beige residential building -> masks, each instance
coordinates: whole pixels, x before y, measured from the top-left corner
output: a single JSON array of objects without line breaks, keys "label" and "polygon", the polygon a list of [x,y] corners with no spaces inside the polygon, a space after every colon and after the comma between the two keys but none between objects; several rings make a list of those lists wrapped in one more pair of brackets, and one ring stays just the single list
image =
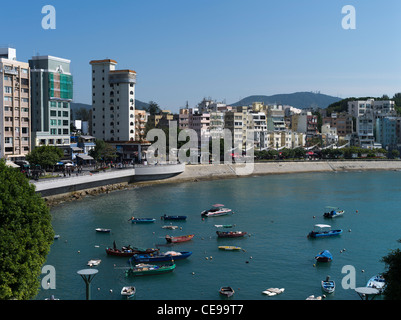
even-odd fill
[{"label": "beige residential building", "polygon": [[[146,137],[145,130],[146,125],[147,121],[147,112],[144,110],[135,110],[135,141],[144,141]],[[131,122],[130,125],[132,124]]]},{"label": "beige residential building", "polygon": [[30,88],[30,71],[29,64],[25,62],[20,62],[16,60],[16,50],[12,48],[0,49],[0,158],[5,158],[11,160],[23,160],[27,154],[31,151],[31,111]]}]

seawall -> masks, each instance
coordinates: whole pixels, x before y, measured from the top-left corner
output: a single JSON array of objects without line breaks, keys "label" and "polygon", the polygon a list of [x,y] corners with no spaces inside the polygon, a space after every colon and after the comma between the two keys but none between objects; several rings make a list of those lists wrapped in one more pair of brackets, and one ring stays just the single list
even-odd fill
[{"label": "seawall", "polygon": [[162,180],[155,181],[152,183],[173,183],[189,181],[211,180],[243,177],[259,175],[280,174],[296,173],[319,172],[350,171],[383,170],[401,170],[401,160],[359,160],[342,161],[278,161],[254,163],[252,172],[247,175],[237,174],[243,165],[239,164],[200,165],[187,165],[184,172],[174,177]]},{"label": "seawall", "polygon": [[[261,175],[278,174],[318,172],[353,171],[382,170],[401,170],[401,160],[349,160],[337,161],[279,161],[263,162],[250,164],[250,173],[246,175],[240,175],[243,164],[227,164],[211,165],[207,164],[191,165],[186,165],[184,169],[179,173],[175,172],[173,177],[164,176],[163,179],[152,179],[151,181],[146,179],[139,181],[139,176],[137,176],[138,180],[132,179],[128,181],[121,180],[116,183],[108,183],[104,182],[102,186],[92,188],[88,187],[84,189],[52,195],[43,196],[51,207],[65,201],[78,200],[82,199],[86,196],[108,193],[115,190],[134,188],[157,184],[212,180],[236,178]],[[151,173],[152,169],[148,167],[143,169],[143,177],[147,177]],[[160,165],[157,171],[162,170]]]}]

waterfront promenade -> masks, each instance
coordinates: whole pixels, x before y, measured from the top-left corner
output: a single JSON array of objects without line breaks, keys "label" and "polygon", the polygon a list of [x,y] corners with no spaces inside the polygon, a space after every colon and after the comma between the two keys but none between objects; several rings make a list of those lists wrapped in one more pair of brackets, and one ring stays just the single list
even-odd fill
[{"label": "waterfront promenade", "polygon": [[401,161],[397,160],[340,160],[338,161],[280,161],[258,162],[251,164],[253,166],[251,174],[247,175],[238,175],[236,170],[244,165],[242,164],[194,164],[190,165],[178,164],[173,165],[137,166],[133,168],[111,170],[106,172],[101,172],[94,174],[87,172],[83,175],[50,179],[45,179],[31,182],[36,186],[36,191],[44,197],[58,196],[64,196],[79,191],[102,188],[104,192],[105,187],[118,184],[131,185],[137,185],[167,183],[176,183],[188,181],[193,181],[212,180],[243,177],[251,175],[261,175],[315,172],[357,171],[376,170],[401,170]]}]

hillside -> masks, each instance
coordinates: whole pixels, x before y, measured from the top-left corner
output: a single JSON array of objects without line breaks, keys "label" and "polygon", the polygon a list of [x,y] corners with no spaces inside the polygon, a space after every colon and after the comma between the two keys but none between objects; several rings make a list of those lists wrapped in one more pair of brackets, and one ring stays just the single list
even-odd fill
[{"label": "hillside", "polygon": [[254,102],[262,102],[266,104],[275,104],[290,105],[297,108],[303,109],[311,107],[316,108],[325,108],[332,104],[341,100],[341,98],[327,95],[319,93],[307,92],[297,92],[290,94],[278,94],[269,96],[261,95],[255,95],[249,96],[237,102],[230,104],[232,106],[245,106],[250,105]]}]

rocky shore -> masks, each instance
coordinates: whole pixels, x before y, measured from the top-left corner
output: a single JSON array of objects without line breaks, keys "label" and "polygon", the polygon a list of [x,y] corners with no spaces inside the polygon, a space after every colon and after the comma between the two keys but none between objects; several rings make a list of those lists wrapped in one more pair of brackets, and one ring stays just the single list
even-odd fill
[{"label": "rocky shore", "polygon": [[204,164],[194,165],[187,165],[184,172],[174,177],[161,180],[156,180],[129,184],[127,183],[120,183],[64,194],[43,198],[51,208],[64,202],[81,200],[88,196],[94,196],[118,190],[122,190],[135,188],[157,184],[171,183],[190,182],[235,178],[260,175],[279,174],[315,172],[333,172],[356,171],[379,170],[401,170],[401,160],[344,160],[340,161],[277,161],[254,163],[252,168],[251,174],[245,175],[239,175],[240,170],[243,165],[239,164],[230,164],[208,165]]}]

